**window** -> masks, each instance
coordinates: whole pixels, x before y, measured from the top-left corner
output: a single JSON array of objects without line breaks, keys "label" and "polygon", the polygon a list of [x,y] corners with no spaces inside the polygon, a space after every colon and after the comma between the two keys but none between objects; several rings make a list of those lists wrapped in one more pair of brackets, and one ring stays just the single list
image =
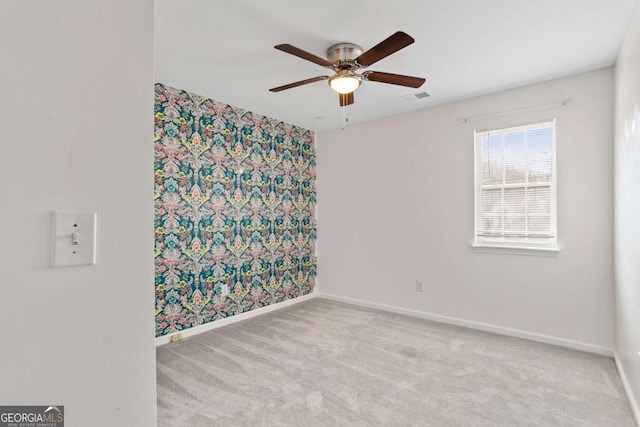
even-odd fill
[{"label": "window", "polygon": [[555,120],[536,124],[486,131],[475,131],[475,247],[486,247],[557,251],[556,239],[555,134]]}]

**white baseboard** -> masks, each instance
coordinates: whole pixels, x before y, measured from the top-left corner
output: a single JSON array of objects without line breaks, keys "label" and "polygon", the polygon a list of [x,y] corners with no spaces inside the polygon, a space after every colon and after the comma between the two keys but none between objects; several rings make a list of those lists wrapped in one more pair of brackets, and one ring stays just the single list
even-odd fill
[{"label": "white baseboard", "polygon": [[410,316],[469,328],[514,337],[550,344],[596,354],[609,357],[614,357],[614,349],[557,337],[500,326],[457,318],[394,306],[359,300],[320,292],[316,292],[318,297],[365,307],[378,309],[386,311]]},{"label": "white baseboard", "polygon": [[626,395],[631,407],[636,423],[636,425],[640,426],[640,410],[638,404],[632,391],[627,377],[621,361],[618,355],[617,351],[614,351],[614,358],[619,374],[621,378]]},{"label": "white baseboard", "polygon": [[182,338],[185,338],[225,326],[255,317],[266,313],[284,308],[317,297],[317,291],[312,293],[256,309],[197,326],[159,337],[155,338],[155,343],[156,347],[169,343],[173,335],[181,334]]}]

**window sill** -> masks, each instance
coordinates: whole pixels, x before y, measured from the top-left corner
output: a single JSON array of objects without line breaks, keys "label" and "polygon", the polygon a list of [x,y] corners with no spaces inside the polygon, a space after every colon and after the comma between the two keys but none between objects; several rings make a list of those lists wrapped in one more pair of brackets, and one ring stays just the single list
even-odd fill
[{"label": "window sill", "polygon": [[474,243],[471,245],[473,252],[503,254],[536,256],[551,257],[555,257],[559,252],[559,247],[555,246],[543,246],[539,247],[529,246],[523,246],[504,244]]}]

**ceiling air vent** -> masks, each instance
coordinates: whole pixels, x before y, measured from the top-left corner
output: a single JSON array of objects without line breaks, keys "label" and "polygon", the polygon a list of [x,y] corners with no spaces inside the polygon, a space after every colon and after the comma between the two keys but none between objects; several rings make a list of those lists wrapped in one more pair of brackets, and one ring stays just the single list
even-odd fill
[{"label": "ceiling air vent", "polygon": [[424,91],[418,93],[405,95],[401,97],[408,101],[414,101],[418,99],[421,99],[430,97],[430,94]]}]

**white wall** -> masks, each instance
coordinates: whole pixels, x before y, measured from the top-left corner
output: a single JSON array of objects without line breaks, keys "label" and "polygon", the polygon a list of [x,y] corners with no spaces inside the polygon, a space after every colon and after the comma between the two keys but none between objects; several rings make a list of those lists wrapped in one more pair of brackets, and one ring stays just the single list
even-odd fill
[{"label": "white wall", "polygon": [[[318,135],[318,288],[319,292],[527,331],[612,349],[614,345],[614,322],[612,248],[613,69],[610,68],[462,101]],[[474,230],[473,130],[522,124],[557,117],[558,213],[559,255],[548,257],[479,253],[471,250]],[[552,102],[570,97],[570,106],[508,113],[458,124],[457,118]],[[415,292],[415,279],[425,280],[425,293]]]},{"label": "white wall", "polygon": [[[3,1],[0,12],[0,236],[0,321],[3,331],[0,352],[0,404],[64,405],[68,426],[155,426],[155,368],[153,302],[153,210],[152,205],[153,129],[153,1],[17,1]],[[99,216],[98,263],[92,267],[50,269],[50,214],[52,210],[96,210]]]},{"label": "white wall", "polygon": [[615,251],[617,353],[636,401],[640,401],[640,317],[640,4],[638,4],[631,19],[617,59],[615,93],[616,97],[615,134]]}]

